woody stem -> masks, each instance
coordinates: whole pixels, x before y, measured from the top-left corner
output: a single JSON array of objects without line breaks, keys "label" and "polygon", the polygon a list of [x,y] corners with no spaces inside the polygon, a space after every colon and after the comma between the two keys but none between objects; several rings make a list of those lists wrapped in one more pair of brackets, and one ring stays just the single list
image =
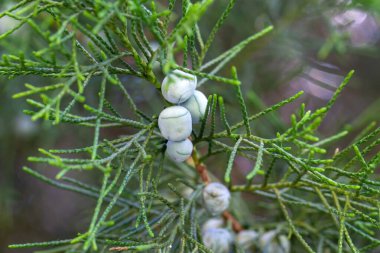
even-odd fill
[{"label": "woody stem", "polygon": [[[206,185],[210,183],[210,178],[208,173],[207,166],[200,161],[197,150],[194,148],[192,155],[192,162],[195,164],[193,165],[199,174],[202,181]],[[222,215],[225,220],[231,222],[233,230],[238,233],[242,230],[243,230],[242,226],[234,216],[228,211],[224,211]]]}]

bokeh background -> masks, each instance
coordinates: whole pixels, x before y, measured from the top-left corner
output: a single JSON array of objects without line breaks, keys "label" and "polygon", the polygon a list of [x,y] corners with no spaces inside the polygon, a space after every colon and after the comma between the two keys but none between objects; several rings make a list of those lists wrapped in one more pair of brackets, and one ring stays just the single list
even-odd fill
[{"label": "bokeh background", "polygon": [[[337,147],[346,145],[359,131],[375,121],[380,120],[380,1],[376,0],[349,1],[329,0],[251,0],[238,2],[212,46],[209,57],[215,56],[268,25],[273,23],[275,32],[253,43],[237,56],[231,64],[237,66],[250,113],[254,113],[303,89],[306,93],[300,101],[307,103],[307,109],[314,109],[326,103],[349,70],[356,69],[356,74],[321,127],[321,135],[326,136],[344,128],[351,130],[351,134],[345,140],[338,143]],[[46,122],[32,122],[22,112],[29,107],[23,99],[13,100],[12,95],[23,90],[23,83],[49,82],[32,76],[12,78],[0,77],[0,252],[33,252],[29,250],[7,250],[7,244],[69,238],[86,227],[94,202],[81,196],[46,185],[22,172],[21,167],[29,164],[26,157],[37,154],[39,147],[47,148],[80,147],[91,143],[91,133],[64,125],[54,126]],[[299,103],[284,108],[279,112],[256,124],[253,128],[255,134],[263,136],[272,136],[288,124],[290,115]],[[149,114],[157,113],[156,103],[160,103],[155,89],[148,85],[137,88],[139,81],[125,77],[128,87],[137,103]],[[12,51],[31,51],[27,48],[38,46],[38,42],[27,26],[20,30],[11,38],[0,40],[0,53]],[[227,104],[227,110],[233,123],[238,108],[233,93],[225,87],[205,84],[202,89],[208,94],[217,93],[224,96]],[[217,0],[199,25],[206,36],[228,2],[225,0]],[[9,18],[1,18],[0,23],[0,34],[15,26],[15,21]],[[97,177],[89,178],[87,174],[74,175],[90,183],[98,181]],[[241,170],[249,169],[251,165],[243,159],[237,161]],[[0,11],[5,9],[13,2],[2,0],[0,4]],[[46,175],[54,176],[56,172],[45,166],[43,170]],[[122,100],[120,93],[111,94],[113,101]],[[120,134],[119,130],[111,130],[105,135],[114,136]],[[220,75],[229,75],[227,67]]]}]

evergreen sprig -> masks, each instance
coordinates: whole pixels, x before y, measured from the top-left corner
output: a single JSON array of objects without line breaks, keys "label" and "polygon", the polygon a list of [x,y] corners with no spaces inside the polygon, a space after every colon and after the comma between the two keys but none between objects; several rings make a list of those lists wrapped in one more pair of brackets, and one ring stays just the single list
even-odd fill
[{"label": "evergreen sprig", "polygon": [[[117,251],[182,252],[212,252],[203,245],[200,230],[206,216],[200,198],[203,183],[217,179],[216,175],[208,177],[206,165],[213,157],[227,154],[229,158],[224,171],[224,179],[232,192],[248,192],[262,199],[268,199],[277,203],[267,208],[274,214],[272,223],[250,222],[250,216],[225,214],[225,218],[253,229],[261,229],[273,226],[288,234],[294,249],[310,252],[322,252],[316,249],[329,249],[334,252],[363,252],[379,246],[380,206],[380,183],[374,173],[380,162],[380,128],[370,129],[345,148],[330,156],[328,147],[348,134],[346,130],[322,140],[316,131],[354,73],[350,71],[327,105],[314,111],[305,111],[305,104],[291,118],[291,125],[283,131],[266,138],[255,135],[254,122],[273,113],[302,96],[300,92],[254,114],[249,113],[241,88],[244,84],[238,79],[237,70],[233,66],[230,78],[216,75],[222,69],[247,45],[273,30],[272,25],[249,37],[227,51],[205,62],[208,51],[220,27],[226,20],[236,1],[230,0],[208,37],[202,38],[198,22],[212,5],[212,0],[196,1],[170,1],[166,7],[161,2],[137,0],[125,1],[25,0],[4,11],[0,15],[15,20],[15,26],[0,36],[0,41],[9,39],[26,26],[40,39],[35,49],[19,54],[11,52],[3,54],[0,64],[0,74],[10,77],[32,75],[45,78],[38,84],[25,84],[26,90],[14,95],[16,99],[27,97],[27,101],[34,110],[25,111],[33,120],[42,119],[58,124],[68,123],[93,130],[93,141],[79,148],[40,150],[41,156],[28,158],[31,162],[47,164],[59,169],[55,179],[49,178],[36,170],[24,166],[24,171],[37,179],[59,188],[81,194],[97,200],[87,230],[72,238],[55,241],[10,245],[9,248],[50,247],[49,252],[104,252],[109,249]],[[159,89],[162,75],[174,69],[179,69],[202,78],[201,84],[225,83],[224,88],[235,94],[235,103],[240,105],[242,120],[234,123],[229,118],[229,109],[222,97],[216,94],[209,97],[206,115],[192,137],[195,147],[192,159],[185,164],[172,164],[164,158],[164,141],[157,128],[157,116],[146,114],[135,102],[123,77],[131,77],[128,82],[144,81]],[[234,161],[239,155],[251,160],[255,167],[246,175],[244,184],[235,184],[233,176],[236,169]],[[102,173],[101,185],[90,185],[68,176],[74,170]],[[108,98],[116,90],[125,97],[131,113],[128,117],[118,111],[115,102]],[[107,140],[102,137],[102,129],[128,127],[126,135]],[[183,196],[181,188],[192,188],[191,196]],[[184,54],[183,64],[177,62],[176,55]],[[181,7],[182,15],[174,15],[177,7]],[[239,210],[232,206],[231,214],[239,214]],[[207,153],[200,148],[208,144]],[[154,49],[152,41],[157,42],[158,47]]]}]

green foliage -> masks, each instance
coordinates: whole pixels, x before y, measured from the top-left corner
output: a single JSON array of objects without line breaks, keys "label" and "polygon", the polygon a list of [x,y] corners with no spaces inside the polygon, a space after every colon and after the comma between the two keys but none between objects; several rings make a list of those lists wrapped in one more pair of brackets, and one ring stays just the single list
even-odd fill
[{"label": "green foliage", "polygon": [[358,7],[363,8],[363,7],[372,11],[378,14],[380,11],[380,3],[378,1],[374,0],[353,0],[351,4]]},{"label": "green foliage", "polygon": [[[291,125],[283,131],[266,138],[255,135],[255,121],[276,111],[303,96],[300,92],[251,116],[248,111],[236,70],[233,66],[230,77],[218,76],[220,72],[245,46],[274,30],[270,25],[218,56],[205,60],[216,34],[229,15],[236,1],[231,0],[204,42],[197,22],[208,13],[213,1],[170,1],[167,6],[158,1],[133,0],[129,1],[24,0],[0,14],[15,20],[15,25],[0,36],[0,40],[7,40],[19,30],[28,27],[38,38],[38,47],[22,53],[9,52],[3,55],[0,64],[0,74],[11,77],[30,75],[44,77],[45,82],[37,84],[24,84],[27,90],[13,95],[16,99],[27,97],[27,101],[34,110],[24,111],[34,120],[43,119],[54,124],[67,123],[92,130],[93,141],[80,148],[40,150],[41,156],[30,157],[29,161],[58,168],[55,180],[36,170],[24,166],[24,172],[50,185],[97,199],[87,230],[69,239],[48,242],[10,245],[11,248],[52,247],[48,252],[106,252],[111,247],[127,247],[128,251],[171,252],[212,252],[202,244],[200,227],[207,217],[200,196],[203,184],[192,163],[174,164],[164,158],[164,141],[157,129],[157,115],[146,115],[130,94],[129,82],[145,81],[159,90],[162,77],[173,69],[180,69],[201,78],[200,84],[221,85],[235,95],[235,102],[241,109],[241,122],[229,123],[229,109],[222,97],[216,94],[209,96],[206,115],[199,128],[194,130],[192,138],[199,161],[206,163],[214,156],[229,156],[224,173],[224,181],[233,192],[248,192],[264,201],[271,200],[275,204],[266,206],[268,213],[272,213],[271,222],[250,222],[251,216],[241,213],[237,206],[231,206],[231,212],[250,228],[260,230],[274,228],[288,234],[295,252],[324,252],[324,248],[336,252],[366,252],[379,246],[380,206],[380,182],[374,173],[380,162],[379,141],[380,128],[375,126],[367,129],[343,150],[337,150],[332,156],[329,147],[346,135],[346,130],[322,140],[316,131],[354,73],[350,72],[325,107],[312,111],[306,111],[304,103],[291,118]],[[253,161],[254,166],[241,184],[234,183],[235,160],[238,155]],[[89,185],[69,176],[74,170],[101,175],[101,183],[97,186]],[[116,102],[109,99],[111,91],[122,94],[130,109],[127,117],[118,111]],[[125,135],[112,139],[102,138],[102,129],[125,129]],[[188,198],[180,190],[186,187],[194,190]],[[177,56],[182,54],[185,60],[179,65]],[[182,11],[182,16],[175,13],[178,6]],[[157,49],[152,46],[153,40],[159,44]],[[123,76],[133,77],[126,83]],[[254,211],[256,206],[246,202]],[[233,198],[241,198],[237,193]]]}]

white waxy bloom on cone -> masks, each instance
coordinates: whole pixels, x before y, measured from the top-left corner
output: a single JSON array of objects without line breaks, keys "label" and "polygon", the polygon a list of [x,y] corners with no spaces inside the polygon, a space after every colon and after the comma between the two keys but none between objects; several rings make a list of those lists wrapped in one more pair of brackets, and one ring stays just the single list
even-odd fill
[{"label": "white waxy bloom on cone", "polygon": [[196,87],[197,79],[194,75],[184,72],[180,70],[174,70],[165,77],[162,83],[161,90],[163,97],[168,101],[175,104],[179,104],[184,102],[190,98],[194,93]]},{"label": "white waxy bloom on cone", "polygon": [[207,230],[217,228],[222,228],[224,224],[224,220],[220,218],[212,218],[203,223],[202,228],[202,233],[205,233]]},{"label": "white waxy bloom on cone", "polygon": [[203,198],[205,205],[206,209],[213,215],[218,215],[220,214],[228,208],[230,201],[230,196],[231,196],[229,191],[223,184],[216,182],[215,182],[208,184],[203,190]]},{"label": "white waxy bloom on cone", "polygon": [[200,120],[202,120],[205,114],[208,100],[207,99],[207,98],[202,92],[195,90],[193,96],[191,96],[188,100],[181,104],[181,106],[183,106],[187,109],[188,109],[191,114],[192,118],[192,122],[195,124],[199,123]]},{"label": "white waxy bloom on cone", "polygon": [[226,229],[220,228],[213,228],[205,231],[202,236],[203,238],[203,242],[206,247],[216,253],[226,253],[230,252],[232,241],[233,243],[233,237],[231,233]]},{"label": "white waxy bloom on cone", "polygon": [[186,139],[191,135],[192,127],[192,122],[190,112],[185,108],[181,106],[172,106],[163,110],[160,114],[158,120],[158,125],[162,135],[166,139],[170,141],[182,141]]},{"label": "white waxy bloom on cone", "polygon": [[188,139],[186,139],[182,141],[168,141],[167,144],[166,155],[172,160],[176,162],[182,162],[188,159],[191,155],[193,149],[193,145],[191,141]]},{"label": "white waxy bloom on cone", "polygon": [[237,245],[244,249],[249,249],[254,243],[254,241],[258,239],[259,235],[256,231],[252,230],[243,230],[238,233],[235,240]]},{"label": "white waxy bloom on cone", "polygon": [[287,237],[283,235],[278,235],[278,231],[274,230],[265,233],[260,237],[259,241],[259,245],[263,253],[290,253],[290,243]]}]

